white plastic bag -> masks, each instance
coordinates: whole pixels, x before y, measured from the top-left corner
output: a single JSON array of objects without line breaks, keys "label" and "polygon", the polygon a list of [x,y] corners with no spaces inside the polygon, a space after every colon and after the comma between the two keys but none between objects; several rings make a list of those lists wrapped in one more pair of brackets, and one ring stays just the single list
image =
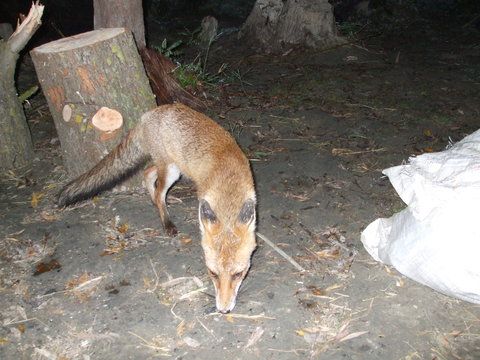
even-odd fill
[{"label": "white plastic bag", "polygon": [[409,164],[393,167],[382,171],[388,177],[397,192],[408,207],[390,218],[374,220],[363,232],[361,238],[366,249],[374,259],[393,266],[404,275],[441,292],[474,303],[480,303],[480,129],[443,152],[425,154],[409,159]]}]

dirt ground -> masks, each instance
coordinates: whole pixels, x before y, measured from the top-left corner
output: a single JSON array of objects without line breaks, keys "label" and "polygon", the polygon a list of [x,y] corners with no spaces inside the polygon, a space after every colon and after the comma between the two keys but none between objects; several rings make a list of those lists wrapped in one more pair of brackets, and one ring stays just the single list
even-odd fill
[{"label": "dirt ground", "polygon": [[[403,276],[394,269],[373,261],[360,244],[360,233],[374,218],[388,217],[405,207],[380,170],[403,162],[411,155],[444,149],[450,140],[456,141],[478,128],[480,113],[480,40],[469,35],[429,33],[409,38],[361,42],[324,51],[293,51],[283,56],[254,55],[235,45],[234,37],[219,40],[210,50],[209,68],[214,72],[224,63],[229,63],[230,79],[207,91],[210,105],[208,113],[235,136],[251,160],[258,192],[258,231],[295,259],[306,271],[302,273],[259,238],[250,273],[242,286],[234,313],[224,315],[214,312],[213,286],[208,279],[199,240],[196,193],[189,182],[182,179],[170,193],[170,213],[181,234],[172,239],[163,235],[157,214],[145,191],[130,194],[110,192],[65,210],[55,208],[54,195],[68,178],[61,164],[59,145],[45,101],[37,95],[26,109],[34,138],[37,157],[32,171],[3,173],[0,182],[0,359],[149,359],[165,357],[184,359],[480,359],[480,307],[438,293]],[[35,83],[33,68],[26,59],[20,74],[20,83]]]}]

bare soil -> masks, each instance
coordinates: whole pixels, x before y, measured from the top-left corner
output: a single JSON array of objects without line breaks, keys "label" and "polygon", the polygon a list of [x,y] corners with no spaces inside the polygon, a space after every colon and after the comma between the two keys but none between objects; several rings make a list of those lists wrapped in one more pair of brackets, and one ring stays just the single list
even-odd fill
[{"label": "bare soil", "polygon": [[[150,359],[164,357],[179,359],[480,359],[480,306],[450,298],[405,278],[394,269],[373,261],[360,244],[360,233],[374,218],[388,217],[405,207],[380,170],[406,161],[410,155],[442,150],[450,140],[456,141],[478,128],[480,113],[480,40],[471,35],[427,33],[406,39],[371,40],[324,51],[295,50],[283,56],[255,55],[237,45],[233,37],[219,40],[210,48],[209,67],[213,74],[224,63],[229,63],[230,79],[206,89],[210,105],[208,113],[235,136],[251,160],[258,191],[258,231],[295,259],[306,271],[300,272],[259,238],[251,270],[242,287],[234,313],[223,315],[215,312],[212,285],[208,278],[199,241],[196,194],[189,181],[181,180],[170,193],[170,212],[181,234],[172,239],[164,235],[155,209],[144,190],[131,194],[111,192],[62,211],[54,206],[54,194],[68,178],[62,166],[59,145],[45,101],[38,95],[26,108],[34,138],[37,156],[32,170],[2,174],[0,185],[0,359]],[[36,83],[33,67],[25,60],[20,72],[20,84]]]}]

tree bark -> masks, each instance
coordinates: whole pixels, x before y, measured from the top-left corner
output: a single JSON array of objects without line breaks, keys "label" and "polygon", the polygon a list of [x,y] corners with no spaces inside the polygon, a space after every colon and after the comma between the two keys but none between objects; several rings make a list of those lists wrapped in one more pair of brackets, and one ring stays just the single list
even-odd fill
[{"label": "tree bark", "polygon": [[130,29],[133,33],[149,79],[153,91],[158,105],[170,103],[177,101],[185,104],[200,111],[204,109],[205,105],[198,99],[181,87],[171,72],[176,66],[170,59],[159,53],[146,47],[144,22],[142,4],[142,0],[94,0],[94,28],[97,29],[115,27],[124,27]]},{"label": "tree bark", "polygon": [[13,29],[11,24],[9,23],[0,23],[0,38],[2,38],[5,40],[7,40],[13,33]]},{"label": "tree bark", "polygon": [[128,29],[133,33],[138,49],[142,49],[146,47],[145,33],[142,0],[94,0],[94,29],[124,27]]},{"label": "tree bark", "polygon": [[30,131],[25,116],[22,105],[16,93],[14,77],[16,65],[20,52],[24,47],[41,24],[41,19],[44,7],[38,3],[33,4],[28,14],[7,41],[0,40],[0,149],[0,170],[23,167],[29,165],[33,156],[33,149]]},{"label": "tree bark", "polygon": [[[156,106],[155,98],[152,92],[131,33],[124,28],[111,28],[93,31],[45,44],[32,50],[31,54],[43,92],[47,99],[50,111],[53,117],[61,144],[64,161],[70,176],[77,176],[88,170],[106,155],[137,122],[142,114]],[[92,124],[92,117],[103,106],[118,111],[124,119],[117,130],[105,130]]]},{"label": "tree bark", "polygon": [[156,99],[158,105],[180,102],[199,111],[205,110],[205,104],[194,96],[181,87],[177,80],[173,77],[173,72],[176,66],[171,60],[154,50],[147,48],[143,48],[140,52],[147,74],[150,80],[150,84],[155,95]]},{"label": "tree bark", "polygon": [[268,53],[284,51],[296,46],[303,46],[313,48],[322,48],[336,44],[342,41],[337,35],[332,7],[327,0],[257,0],[248,18],[239,33],[238,37]]}]

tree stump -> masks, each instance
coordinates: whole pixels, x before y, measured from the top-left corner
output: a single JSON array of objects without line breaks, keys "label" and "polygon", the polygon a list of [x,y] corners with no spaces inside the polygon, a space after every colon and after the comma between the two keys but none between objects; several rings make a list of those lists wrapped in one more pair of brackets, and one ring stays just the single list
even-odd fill
[{"label": "tree stump", "polygon": [[294,46],[304,46],[312,48],[323,48],[343,41],[337,35],[332,7],[327,0],[257,0],[248,18],[239,33],[239,37],[268,53],[285,51]]},{"label": "tree stump", "polygon": [[[47,99],[50,111],[53,117],[61,145],[64,162],[70,176],[75,177],[87,171],[106,155],[137,122],[142,114],[156,106],[155,99],[131,33],[122,27],[97,30],[47,43],[32,50],[31,55],[44,94]],[[119,113],[121,120],[116,122],[116,127],[102,127],[92,122],[92,118],[102,108],[106,108],[97,117],[104,121],[104,114]]]}]

